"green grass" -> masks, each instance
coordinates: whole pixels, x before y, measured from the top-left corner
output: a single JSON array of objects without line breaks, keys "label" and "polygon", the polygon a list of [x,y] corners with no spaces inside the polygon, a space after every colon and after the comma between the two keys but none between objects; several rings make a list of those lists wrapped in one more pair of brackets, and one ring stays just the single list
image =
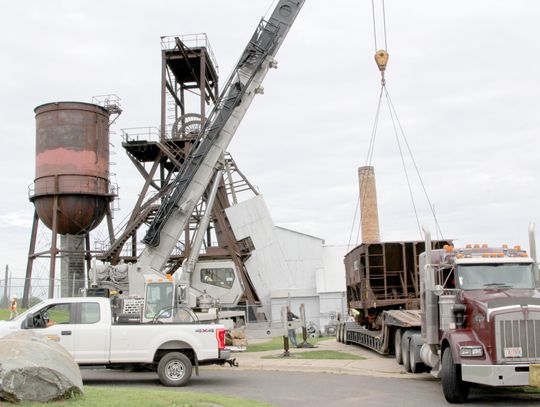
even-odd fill
[{"label": "green grass", "polygon": [[[126,406],[133,407],[146,407],[150,406],[155,407],[270,407],[270,404],[228,396],[215,395],[178,390],[159,390],[141,389],[134,387],[127,388],[115,387],[95,387],[85,386],[85,395],[76,397],[70,400],[65,400],[46,404],[50,406],[83,407],[122,407]],[[35,403],[25,402],[15,405],[21,407],[34,406],[44,406],[40,403]],[[11,405],[15,406],[14,404],[6,403],[4,405]]]},{"label": "green grass", "polygon": [[[247,348],[247,352],[259,352],[273,350],[278,350],[283,349],[283,338],[281,335],[280,337],[272,338],[271,340],[264,342],[252,344],[248,344]],[[308,339],[308,343],[315,344],[322,341],[328,340],[335,339],[334,337],[321,337],[313,339]],[[297,334],[297,340],[298,344],[303,342],[302,336]]]},{"label": "green grass", "polygon": [[[9,320],[10,312],[8,309],[0,309],[0,320]],[[25,309],[20,309],[19,307],[18,311],[19,315],[25,311],[27,310]]]},{"label": "green grass", "polygon": [[[293,352],[291,353],[292,357],[296,359],[331,360],[365,360],[366,358],[362,356],[348,353],[331,350],[312,350],[314,351]],[[264,356],[263,359],[272,359],[281,358],[281,355],[272,355],[268,356]]]}]

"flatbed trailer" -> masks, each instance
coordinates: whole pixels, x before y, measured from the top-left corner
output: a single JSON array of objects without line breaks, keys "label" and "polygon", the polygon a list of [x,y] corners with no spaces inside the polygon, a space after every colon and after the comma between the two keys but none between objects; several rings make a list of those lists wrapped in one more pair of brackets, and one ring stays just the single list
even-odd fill
[{"label": "flatbed trailer", "polygon": [[342,343],[359,345],[368,348],[385,355],[395,353],[395,344],[393,340],[399,331],[400,337],[406,330],[419,331],[421,326],[420,310],[389,310],[383,312],[384,318],[384,322],[381,330],[370,330],[354,321],[345,322],[339,324],[337,332],[337,340]]},{"label": "flatbed trailer", "polygon": [[[347,296],[348,307],[353,320],[340,322],[337,331],[337,340],[344,343],[360,345],[382,354],[396,354],[398,362],[401,358],[401,339],[405,333],[410,334],[419,331],[421,326],[420,305],[420,289],[419,256],[425,249],[425,241],[401,241],[399,242],[381,242],[361,244],[349,252],[345,257]],[[434,240],[431,247],[436,249],[452,243],[448,240]]]}]

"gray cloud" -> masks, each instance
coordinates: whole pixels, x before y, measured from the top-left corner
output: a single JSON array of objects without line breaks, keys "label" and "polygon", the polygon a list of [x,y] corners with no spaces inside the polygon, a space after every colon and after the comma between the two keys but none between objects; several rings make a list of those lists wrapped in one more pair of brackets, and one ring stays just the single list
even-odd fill
[{"label": "gray cloud", "polygon": [[[537,75],[540,4],[534,0],[508,1],[499,0],[438,2],[414,1],[387,1],[389,63],[387,75],[391,95],[436,210],[445,236],[459,238],[461,242],[526,243],[527,222],[538,220],[540,123],[537,113],[540,79]],[[219,61],[222,84],[270,1],[237,0],[173,1],[53,1],[25,0],[0,4],[0,48],[3,52],[0,85],[2,116],[0,127],[6,149],[0,167],[4,192],[0,198],[0,221],[12,226],[0,228],[0,237],[11,246],[0,253],[16,272],[24,273],[30,230],[26,222],[13,226],[17,219],[31,219],[33,208],[26,195],[34,176],[34,107],[45,102],[60,100],[90,101],[92,95],[116,93],[122,97],[124,110],[115,128],[157,125],[159,121],[160,35],[206,32]],[[278,56],[279,70],[270,72],[265,84],[265,95],[257,98],[229,148],[241,169],[263,193],[276,223],[324,238],[330,244],[348,243],[357,197],[356,168],[364,164],[379,90],[379,73],[375,65],[370,2],[308,0]],[[387,115],[382,115],[373,163],[377,174],[382,235],[387,240],[419,238],[398,153]],[[120,211],[115,213],[117,223],[130,212],[142,180],[123,152],[118,133],[111,138],[115,150],[113,170],[120,185]],[[413,188],[423,223],[434,226],[416,179]],[[95,236],[106,236],[102,228]]]}]

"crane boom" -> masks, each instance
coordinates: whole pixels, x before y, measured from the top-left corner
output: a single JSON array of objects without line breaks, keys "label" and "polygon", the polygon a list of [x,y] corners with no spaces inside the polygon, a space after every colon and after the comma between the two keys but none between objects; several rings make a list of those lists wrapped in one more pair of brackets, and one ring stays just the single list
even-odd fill
[{"label": "crane boom", "polygon": [[261,84],[269,69],[277,66],[274,58],[303,4],[306,0],[280,0],[268,20],[261,20],[226,84],[187,160],[164,199],[156,216],[143,239],[145,247],[137,263],[139,270],[152,270],[158,273],[162,270],[175,247],[181,234],[188,222],[194,208],[209,184],[215,171],[219,169],[220,161],[255,95],[262,92]]}]

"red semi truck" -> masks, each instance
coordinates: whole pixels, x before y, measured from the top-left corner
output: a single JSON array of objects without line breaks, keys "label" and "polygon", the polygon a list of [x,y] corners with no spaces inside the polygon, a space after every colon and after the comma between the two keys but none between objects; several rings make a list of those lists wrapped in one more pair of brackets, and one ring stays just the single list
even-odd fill
[{"label": "red semi truck", "polygon": [[[402,363],[408,372],[419,373],[428,371],[437,378],[441,378],[444,396],[450,403],[463,403],[467,399],[470,385],[474,383],[493,386],[540,386],[540,298],[538,269],[535,250],[534,228],[530,227],[530,255],[519,247],[472,245],[459,249],[444,241],[432,241],[427,232],[424,246],[419,242],[374,243],[358,246],[345,257],[349,306],[356,314],[355,322],[340,323],[337,336],[339,341],[366,346],[382,354],[394,353],[398,363]],[[399,246],[403,247],[401,260],[396,260]]]}]

